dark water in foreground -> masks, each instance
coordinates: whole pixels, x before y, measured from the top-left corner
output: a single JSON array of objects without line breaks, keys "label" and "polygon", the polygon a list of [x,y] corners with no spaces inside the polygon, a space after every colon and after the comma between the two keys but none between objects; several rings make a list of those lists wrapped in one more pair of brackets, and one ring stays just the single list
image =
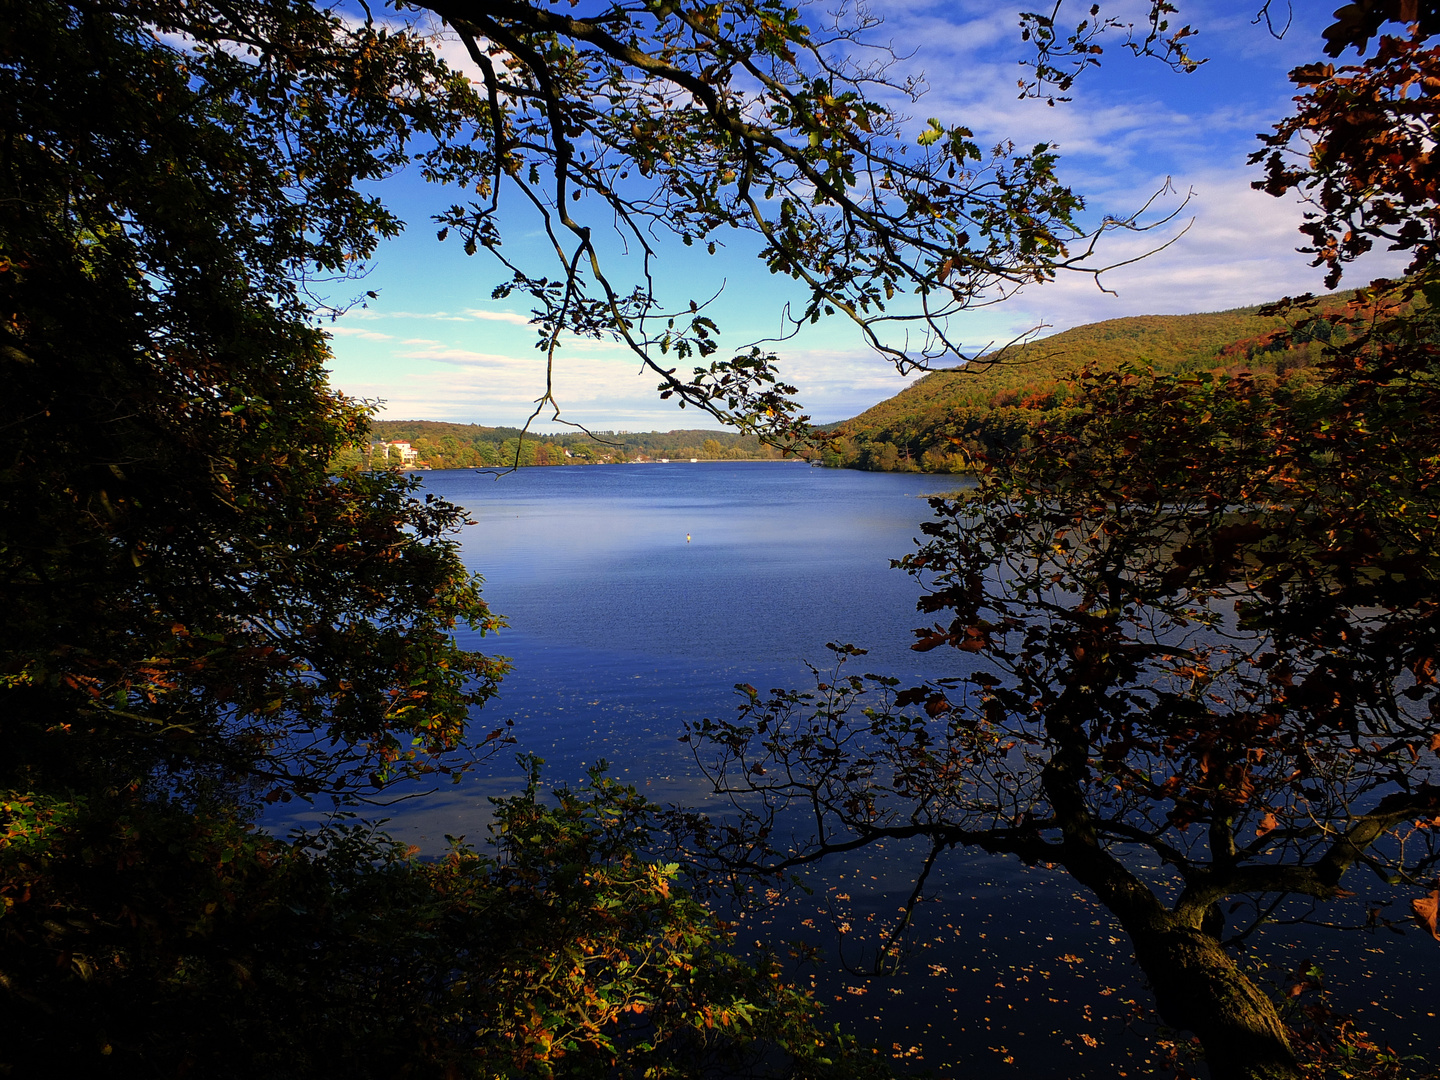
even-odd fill
[{"label": "dark water in foreground", "polygon": [[[958,478],[811,469],[796,463],[706,463],[527,469],[498,479],[462,470],[426,474],[425,489],[465,506],[477,523],[463,533],[464,560],[486,578],[486,597],[511,626],[479,647],[514,658],[514,670],[480,720],[483,728],[511,718],[520,747],[545,757],[547,781],[574,781],[599,757],[657,801],[703,804],[708,794],[678,736],[683,720],[731,714],[735,683],[803,688],[810,680],[803,661],[826,662],[826,641],[852,642],[870,649],[861,670],[907,677],[955,673],[955,654],[910,652],[916,585],[888,563],[908,551],[928,510],[921,496],[956,488]],[[941,1076],[1055,1078],[1150,1076],[1151,1045],[1126,1023],[1149,999],[1114,921],[1063,874],[958,851],[931,877],[905,969],[897,978],[869,979],[845,973],[835,931],[838,922],[860,930],[893,913],[909,892],[916,859],[894,846],[812,874],[813,891],[754,918],[745,938],[802,936],[824,948],[828,962],[806,973],[839,1022],[887,1055]],[[1345,1011],[1401,1049],[1431,1053],[1440,1045],[1440,946],[1413,931],[1402,938],[1285,929],[1263,940],[1258,952],[1276,981],[1308,957],[1325,969]],[[514,792],[521,779],[507,753],[468,783],[394,810],[392,829],[428,850],[440,849],[444,833],[483,837],[488,795]],[[842,959],[856,961],[852,935]]]}]

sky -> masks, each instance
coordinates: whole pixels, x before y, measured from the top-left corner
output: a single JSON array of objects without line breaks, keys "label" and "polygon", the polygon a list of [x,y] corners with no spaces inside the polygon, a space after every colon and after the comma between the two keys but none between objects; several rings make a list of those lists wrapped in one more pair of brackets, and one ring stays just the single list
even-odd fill
[{"label": "sky", "polygon": [[[1278,20],[1293,19],[1281,38],[1253,20],[1262,0],[1180,0],[1181,18],[1201,30],[1190,51],[1208,61],[1193,74],[1176,74],[1154,60],[1129,58],[1112,40],[1100,68],[1087,72],[1063,103],[1016,99],[1024,48],[1018,28],[1020,6],[967,0],[878,0],[872,6],[885,22],[873,36],[901,54],[900,74],[923,74],[929,91],[906,111],[917,136],[930,116],[973,129],[982,148],[1008,139],[1023,147],[1042,141],[1058,144],[1062,179],[1086,197],[1089,215],[1127,217],[1162,190],[1159,208],[1179,211],[1171,225],[1149,233],[1109,235],[1100,255],[1111,265],[1154,254],[1104,275],[1102,291],[1091,277],[1072,275],[958,316],[951,329],[969,350],[1120,316],[1221,310],[1323,289],[1322,273],[1297,252],[1301,206],[1250,189],[1260,170],[1245,163],[1262,133],[1289,111],[1294,93],[1285,75],[1294,66],[1320,59],[1320,34],[1332,3],[1274,0]],[[332,336],[331,383],[351,396],[380,402],[378,417],[508,425],[523,423],[544,385],[544,366],[523,299],[491,300],[492,288],[508,275],[483,253],[468,258],[454,240],[439,244],[430,216],[457,196],[403,173],[377,189],[408,225],[401,237],[382,244],[364,281],[341,285],[379,295],[326,326]],[[733,246],[712,257],[674,242],[659,251],[658,278],[672,301],[709,298],[727,351],[779,331],[784,303],[801,295],[789,279],[770,275],[751,247]],[[565,417],[597,430],[635,431],[717,426],[707,417],[662,401],[629,352],[615,343],[571,340],[559,351],[554,386]],[[849,418],[912,382],[867,348],[852,324],[834,318],[776,346],[782,375],[797,387],[806,410],[820,423]],[[542,259],[533,222],[520,213],[504,221],[506,252],[522,259]],[[1381,252],[1352,272],[1347,285],[1399,270],[1395,258]],[[1126,0],[1105,6],[1105,14],[1135,16],[1144,5]]]}]

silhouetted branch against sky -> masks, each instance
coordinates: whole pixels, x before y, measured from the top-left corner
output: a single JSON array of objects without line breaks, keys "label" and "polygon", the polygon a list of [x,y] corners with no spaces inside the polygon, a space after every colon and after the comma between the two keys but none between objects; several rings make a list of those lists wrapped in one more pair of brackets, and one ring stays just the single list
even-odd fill
[{"label": "silhouetted branch against sky", "polygon": [[[558,26],[591,62],[565,69],[584,108],[562,119],[573,151],[556,177],[551,124],[531,64],[516,59],[529,12],[582,20],[603,6],[477,5],[454,0],[376,17],[409,18],[435,32],[444,57],[483,87],[486,63],[525,169],[500,170],[484,194],[439,188],[408,172],[385,180],[381,192],[409,229],[381,247],[366,283],[379,297],[336,322],[334,381],[346,393],[386,400],[385,416],[514,423],[531,414],[545,387],[547,358],[564,417],[600,427],[667,427],[696,421],[656,398],[656,372],[638,368],[632,343],[683,384],[700,358],[692,325],[698,315],[719,327],[713,359],[774,350],[778,378],[797,387],[804,411],[822,421],[851,415],[906,385],[890,361],[950,363],[1038,326],[1060,328],[1122,315],[1214,310],[1319,288],[1320,276],[1293,252],[1301,241],[1296,204],[1249,190],[1254,139],[1291,108],[1286,72],[1320,53],[1323,12],[1297,9],[1283,37],[1256,23],[1255,1],[1214,3],[1180,16],[1160,35],[1144,3],[1107,6],[1102,59],[1059,93],[1034,97],[1036,49],[1023,39],[1022,10],[979,3],[885,3],[843,11],[827,33],[821,8],[803,9],[815,50],[714,61],[715,38],[755,42],[756,27],[706,27],[635,16],[672,67],[646,77],[600,29]],[[1013,233],[988,246],[967,222],[945,225],[985,255],[985,265],[968,276],[945,266],[947,236],[910,206],[886,222],[901,243],[864,247],[873,231],[863,218],[946,176],[955,127],[972,132],[960,164],[975,174],[966,206],[994,195],[992,163],[1013,174],[1015,159],[1043,143],[1057,148],[1051,196],[1072,189],[1085,205],[1043,204],[1061,252],[1021,253]],[[1150,223],[1174,218],[1150,233],[1112,228],[1082,267],[1118,267],[1101,278],[1066,271],[1106,221],[1126,221],[1159,190]],[[731,145],[717,139],[686,72],[718,81],[731,95],[710,102],[740,131]],[[811,101],[801,71],[825,77],[838,106]],[[546,306],[556,316],[541,349],[527,315]],[[832,123],[811,147],[803,137],[805,109]],[[764,255],[778,246],[806,250],[806,266]],[[870,187],[887,166],[910,178],[897,188]],[[816,210],[809,197],[828,182],[842,198]],[[555,289],[572,261],[587,291]],[[630,322],[631,344],[607,331],[619,315]],[[771,142],[740,129],[760,126],[767,108]],[[467,226],[481,251],[472,259],[462,251]],[[923,305],[914,293],[928,279],[932,294]],[[1168,43],[1187,20],[1198,31]],[[437,214],[450,232],[436,244]],[[747,167],[744,146],[761,149]]]}]

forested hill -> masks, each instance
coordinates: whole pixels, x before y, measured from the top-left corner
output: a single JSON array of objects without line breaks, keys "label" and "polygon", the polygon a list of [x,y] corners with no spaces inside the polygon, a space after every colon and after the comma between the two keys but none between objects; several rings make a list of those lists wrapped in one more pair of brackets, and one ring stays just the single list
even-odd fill
[{"label": "forested hill", "polygon": [[826,456],[826,464],[890,471],[962,471],[971,467],[978,452],[1021,445],[1036,425],[1053,412],[1064,409],[1076,391],[1079,373],[1087,368],[1106,369],[1129,363],[1168,373],[1249,370],[1282,380],[1303,378],[1320,344],[1310,336],[1329,338],[1330,325],[1319,322],[1314,330],[1298,330],[1289,344],[1276,340],[1286,323],[1281,317],[1261,315],[1259,305],[1206,314],[1128,317],[1080,326],[1003,352],[998,363],[935,372],[855,418],[830,427],[838,437],[835,450]]},{"label": "forested hill", "polygon": [[[597,432],[598,439],[579,431],[548,435],[526,433],[522,442],[520,429],[424,420],[377,420],[370,425],[373,440],[411,442],[424,468],[447,468],[507,465],[515,463],[518,449],[520,465],[561,465],[667,459],[734,460],[779,458],[779,453],[753,437],[720,430],[687,429],[664,432]],[[354,461],[339,461],[338,465],[359,464],[359,450],[353,450]]]}]

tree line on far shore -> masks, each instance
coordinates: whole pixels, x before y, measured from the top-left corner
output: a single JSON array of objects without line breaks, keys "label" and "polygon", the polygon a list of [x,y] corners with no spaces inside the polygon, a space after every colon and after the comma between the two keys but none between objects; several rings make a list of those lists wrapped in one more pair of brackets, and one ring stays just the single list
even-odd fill
[{"label": "tree line on far shore", "polygon": [[[984,461],[1030,448],[1038,431],[1077,409],[1084,372],[1131,368],[1165,374],[1249,375],[1282,395],[1306,395],[1320,383],[1313,364],[1334,335],[1346,336],[1346,328],[1317,318],[1298,326],[1254,306],[1213,313],[1130,317],[1088,324],[993,354],[1000,362],[982,370],[938,370],[852,419],[829,427],[830,441],[801,451],[828,466],[878,471],[964,473],[980,470]],[[377,420],[372,423],[370,447],[349,446],[335,459],[338,467],[374,466],[379,442],[407,441],[418,452],[418,466],[432,469],[616,463],[657,459],[764,460],[783,456],[754,436],[719,430],[687,429],[658,432],[599,431],[540,434],[511,427],[418,420]],[[1342,310],[1349,293],[1324,304],[1325,310]]]},{"label": "tree line on far shore", "polygon": [[717,430],[690,429],[655,432],[600,431],[593,433],[536,434],[516,428],[428,421],[377,421],[372,424],[373,444],[348,446],[335,457],[336,468],[374,467],[380,442],[408,441],[417,453],[417,467],[436,469],[621,463],[662,459],[733,460],[773,460],[783,455],[773,447],[762,444],[756,436]]}]

